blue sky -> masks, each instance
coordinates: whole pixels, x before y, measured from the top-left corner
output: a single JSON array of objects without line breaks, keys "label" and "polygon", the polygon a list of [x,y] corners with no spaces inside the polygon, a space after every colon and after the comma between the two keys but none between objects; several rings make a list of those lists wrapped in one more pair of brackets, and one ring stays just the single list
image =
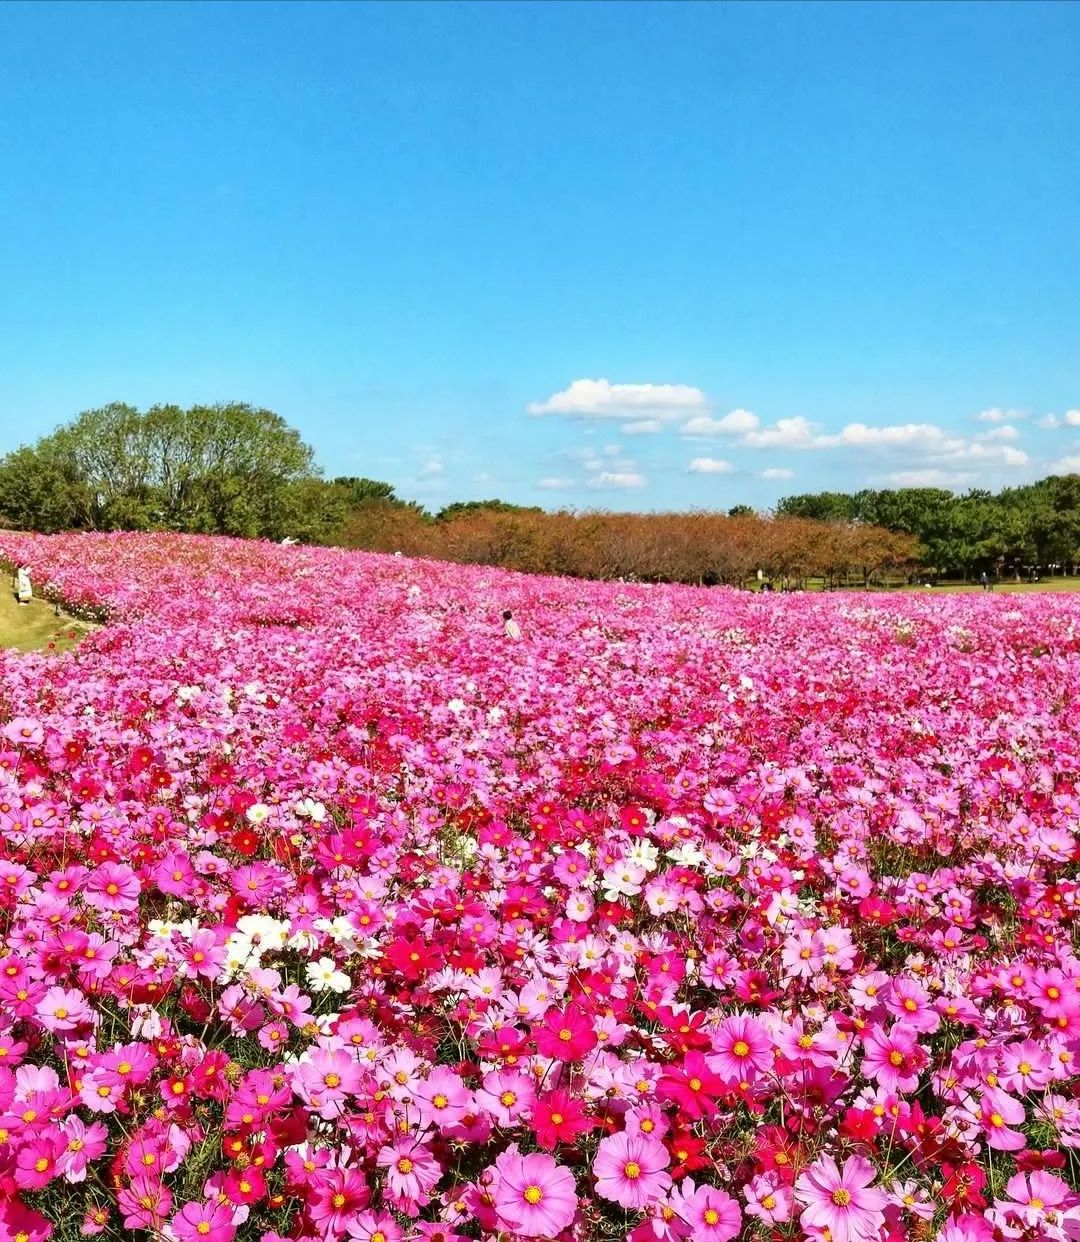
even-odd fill
[{"label": "blue sky", "polygon": [[82,4],[0,5],[0,452],[48,432],[81,410],[103,404],[243,400],[276,409],[303,432],[329,474],[369,474],[430,505],[494,495],[523,503],[651,509],[769,504],[789,492],[911,483],[994,487],[1080,467],[1080,6],[1064,4],[237,4]]}]

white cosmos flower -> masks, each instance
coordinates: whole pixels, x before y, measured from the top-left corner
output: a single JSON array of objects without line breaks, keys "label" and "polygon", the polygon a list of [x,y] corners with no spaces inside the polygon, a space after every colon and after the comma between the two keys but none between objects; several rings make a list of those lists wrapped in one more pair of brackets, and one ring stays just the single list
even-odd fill
[{"label": "white cosmos flower", "polygon": [[706,861],[706,855],[691,842],[683,842],[667,851],[665,855],[677,865],[689,868],[696,868]]},{"label": "white cosmos flower", "polygon": [[645,838],[639,838],[634,841],[629,848],[626,855],[627,859],[650,873],[656,869],[659,856],[659,851],[655,844]]},{"label": "white cosmos flower", "polygon": [[237,920],[237,931],[258,948],[259,953],[283,949],[289,937],[289,923],[264,915],[245,915]]},{"label": "white cosmos flower", "polygon": [[314,933],[304,930],[299,930],[291,936],[287,942],[288,947],[302,953],[310,955],[318,950],[320,943],[319,939]]},{"label": "white cosmos flower", "polygon": [[311,989],[318,992],[329,991],[340,993],[347,992],[352,985],[349,976],[338,970],[332,958],[322,957],[316,962],[309,963],[305,969],[306,978]]},{"label": "white cosmos flower", "polygon": [[466,705],[462,699],[458,698],[454,698],[447,703],[447,707],[449,711],[456,715],[461,713],[465,709]]},{"label": "white cosmos flower", "polygon": [[356,939],[357,930],[346,915],[339,915],[331,919],[325,918],[317,918],[314,925],[317,930],[326,933],[335,944],[342,945],[349,945]]},{"label": "white cosmos flower", "polygon": [[270,808],[264,804],[260,803],[255,803],[246,811],[246,817],[251,824],[256,825],[262,824],[269,816],[270,812]]},{"label": "white cosmos flower", "polygon": [[784,890],[774,894],[766,910],[766,919],[772,925],[786,922],[789,917],[799,912],[799,900],[797,895],[789,890]]},{"label": "white cosmos flower", "polygon": [[633,896],[639,894],[646,872],[644,868],[632,862],[623,861],[605,869],[603,874],[604,898],[608,901],[615,901],[621,896]]},{"label": "white cosmos flower", "polygon": [[579,922],[587,922],[595,908],[594,902],[587,892],[579,889],[568,896],[566,907],[566,917],[572,921]]}]

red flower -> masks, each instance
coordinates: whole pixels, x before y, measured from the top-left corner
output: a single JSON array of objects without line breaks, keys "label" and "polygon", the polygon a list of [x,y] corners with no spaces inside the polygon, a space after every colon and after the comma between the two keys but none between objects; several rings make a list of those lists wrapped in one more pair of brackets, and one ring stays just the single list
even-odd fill
[{"label": "red flower", "polygon": [[542,1024],[534,1030],[534,1036],[539,1054],[567,1063],[579,1060],[596,1047],[598,1041],[588,1014],[579,1007],[569,1005],[564,1009],[551,1008],[545,1013]]},{"label": "red flower", "polygon": [[555,1090],[537,1099],[533,1105],[531,1117],[531,1125],[539,1144],[550,1151],[561,1143],[573,1143],[580,1135],[590,1132],[595,1126],[595,1121],[587,1115],[583,1103],[561,1090]]},{"label": "red flower", "polygon": [[715,1102],[724,1093],[724,1085],[721,1079],[710,1070],[702,1053],[694,1051],[687,1054],[681,1066],[669,1066],[659,1081],[656,1094],[660,1099],[674,1102],[687,1119],[697,1120],[715,1110]]},{"label": "red flower", "polygon": [[705,1142],[685,1130],[666,1139],[665,1145],[671,1154],[673,1165],[669,1171],[672,1178],[678,1180],[692,1172],[710,1166],[711,1162],[705,1154]]},{"label": "red flower", "polygon": [[414,981],[439,968],[442,962],[442,955],[420,937],[396,940],[385,953],[385,959],[402,975],[408,980]]}]

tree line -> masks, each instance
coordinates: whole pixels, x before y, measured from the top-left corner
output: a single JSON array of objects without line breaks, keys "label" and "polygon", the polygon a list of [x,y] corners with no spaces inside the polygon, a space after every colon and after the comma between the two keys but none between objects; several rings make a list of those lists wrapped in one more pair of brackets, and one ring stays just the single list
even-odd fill
[{"label": "tree line", "polygon": [[144,411],[119,403],[85,412],[50,435],[0,458],[0,523],[25,530],[169,530],[322,543],[580,577],[737,584],[761,575],[780,584],[822,577],[828,582],[874,582],[884,575],[928,565],[936,573],[1005,572],[1030,566],[1073,566],[1080,558],[1080,476],[1051,477],[1031,486],[961,495],[932,488],[809,494],[784,498],[772,514],[758,514],[744,504],[721,512],[622,514],[544,510],[494,499],[452,503],[434,513],[397,496],[391,483],[360,477],[324,478],[301,434],[272,411],[240,403],[194,406],[156,405]]},{"label": "tree line", "polygon": [[830,523],[871,525],[912,536],[919,542],[923,564],[939,575],[969,577],[981,574],[1024,574],[1031,571],[1075,573],[1080,565],[1080,474],[1047,477],[1029,485],[1007,488],[995,493],[975,488],[962,495],[938,488],[907,488],[891,490],[864,490],[853,493],[824,492],[786,497],[777,504],[776,515]]}]

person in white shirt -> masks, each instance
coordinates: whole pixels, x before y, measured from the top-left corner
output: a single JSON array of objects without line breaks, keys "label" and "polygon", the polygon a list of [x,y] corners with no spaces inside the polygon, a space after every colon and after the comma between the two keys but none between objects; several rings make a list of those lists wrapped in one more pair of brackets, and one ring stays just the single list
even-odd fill
[{"label": "person in white shirt", "polygon": [[503,628],[505,636],[513,640],[520,640],[522,636],[521,629],[509,610],[503,611]]},{"label": "person in white shirt", "polygon": [[29,565],[20,565],[16,571],[14,585],[18,603],[23,606],[28,605],[32,597],[32,588]]}]

